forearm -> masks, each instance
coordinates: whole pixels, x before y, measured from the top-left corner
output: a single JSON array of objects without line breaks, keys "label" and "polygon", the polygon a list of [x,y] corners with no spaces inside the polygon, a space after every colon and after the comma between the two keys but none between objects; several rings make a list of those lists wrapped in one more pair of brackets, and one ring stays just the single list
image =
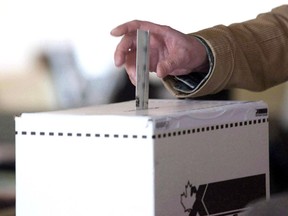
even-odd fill
[{"label": "forearm", "polygon": [[[273,10],[269,13],[261,14],[255,19],[240,23],[227,26],[220,25],[194,33],[194,35],[203,39],[210,48],[214,59],[214,65],[208,79],[195,91],[189,94],[183,94],[173,90],[173,93],[180,97],[193,97],[216,93],[224,89],[237,88],[241,88],[256,91],[261,91],[288,80],[288,6],[283,6]],[[169,89],[173,85],[170,78],[164,80]]]}]

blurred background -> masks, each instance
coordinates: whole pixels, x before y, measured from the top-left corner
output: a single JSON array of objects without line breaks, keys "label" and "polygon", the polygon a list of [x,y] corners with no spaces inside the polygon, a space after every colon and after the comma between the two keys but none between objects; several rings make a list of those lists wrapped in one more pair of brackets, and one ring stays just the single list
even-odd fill
[{"label": "blurred background", "polygon": [[[185,33],[189,33],[219,24],[229,24],[254,18],[258,13],[270,11],[272,8],[286,3],[285,1],[277,0],[250,1],[248,6],[244,1],[205,0],[199,1],[184,0],[177,2],[160,0],[156,1],[148,0],[142,3],[129,0],[106,0],[101,2],[84,0],[0,0],[0,215],[14,215],[15,197],[15,165],[14,116],[26,112],[33,112],[54,110],[117,102],[134,99],[134,88],[129,82],[123,68],[115,68],[113,61],[114,50],[120,39],[110,36],[111,29],[124,22],[135,19],[146,20],[170,26]],[[276,162],[271,165],[275,174],[272,180],[273,185],[272,192],[280,192],[287,188],[287,157],[286,133],[288,126],[288,92],[287,83],[261,93],[253,93],[241,90],[235,90],[221,93],[210,99],[264,100],[268,103],[270,110],[270,133],[272,158]],[[160,80],[152,75],[150,85],[150,98],[172,98],[164,88]]]}]

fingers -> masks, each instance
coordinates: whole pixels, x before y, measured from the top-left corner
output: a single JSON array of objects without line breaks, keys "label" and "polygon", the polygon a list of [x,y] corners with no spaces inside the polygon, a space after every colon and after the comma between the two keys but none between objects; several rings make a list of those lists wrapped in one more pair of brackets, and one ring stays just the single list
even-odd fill
[{"label": "fingers", "polygon": [[[146,30],[151,29],[158,29],[154,26],[159,26],[150,22],[135,20],[128,22],[118,26],[115,28],[110,31],[112,32],[110,32],[112,36],[123,36],[121,40],[117,46],[115,51],[114,54],[114,62],[117,67],[119,67],[125,64],[126,69],[127,69],[127,64],[130,65],[127,61],[127,57],[132,54],[136,55],[137,54],[133,52],[136,50],[136,34],[138,29]],[[131,73],[128,77],[131,77],[131,81],[135,80]],[[131,67],[129,66],[128,66],[129,69]]]},{"label": "fingers", "polygon": [[126,57],[128,53],[136,49],[136,31],[139,29],[143,29],[143,23],[147,23],[142,21],[135,20],[123,24],[118,26],[115,28],[110,32],[112,36],[123,36],[123,37],[117,46],[114,55],[114,62],[117,67],[122,66],[125,62]]},{"label": "fingers", "polygon": [[120,41],[116,48],[114,55],[114,62],[117,67],[124,65],[131,81],[135,86],[136,80],[136,35],[138,29],[144,30],[148,30],[151,35],[150,42],[154,48],[155,46],[154,53],[151,49],[150,58],[153,56],[152,61],[150,61],[150,71],[157,71],[157,75],[162,78],[168,75],[169,71],[175,67],[173,61],[168,60],[161,63],[158,63],[160,56],[164,56],[163,51],[166,45],[164,40],[167,38],[167,32],[171,32],[171,28],[167,26],[160,25],[145,21],[134,20],[129,22],[122,24],[111,30],[111,35],[116,37],[123,36]]},{"label": "fingers", "polygon": [[136,32],[138,28],[139,29],[143,29],[143,31],[145,27],[144,27],[146,22],[137,20],[133,20],[133,21],[128,22],[118,26],[115,28],[111,30],[110,34],[113,36],[119,37],[132,32]]},{"label": "fingers", "polygon": [[120,42],[116,48],[114,55],[114,59],[115,63],[116,66],[120,66],[124,64],[125,62],[125,57],[129,51],[136,49],[136,34],[138,29],[144,30],[148,30],[155,35],[162,36],[166,34],[165,26],[161,26],[150,22],[144,21],[135,20],[128,22],[118,26],[115,28],[111,30],[110,34],[113,36],[123,36],[123,37]]},{"label": "fingers", "polygon": [[134,51],[132,52],[130,53],[132,54],[127,55],[126,59],[125,68],[130,80],[134,86],[135,84],[136,86],[136,52]]},{"label": "fingers", "polygon": [[[127,22],[123,24],[118,26],[111,30],[110,34],[117,37],[122,36],[128,33],[135,32],[139,29],[153,32],[159,34],[165,34],[165,32],[161,31],[161,29],[169,26],[161,26],[161,25],[146,21],[136,20],[132,20],[134,21]],[[162,27],[160,28],[158,27]]]},{"label": "fingers", "polygon": [[125,62],[127,54],[128,55],[130,55],[135,52],[136,48],[136,37],[131,34],[126,34],[121,40],[117,46],[114,55],[114,60],[115,64],[117,67],[122,66]]}]

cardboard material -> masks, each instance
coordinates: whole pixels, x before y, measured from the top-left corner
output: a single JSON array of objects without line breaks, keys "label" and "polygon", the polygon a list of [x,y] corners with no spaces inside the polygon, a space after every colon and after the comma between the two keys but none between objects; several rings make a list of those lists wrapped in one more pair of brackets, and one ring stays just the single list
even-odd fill
[{"label": "cardboard material", "polygon": [[17,216],[64,216],[88,215],[114,216],[118,215],[133,216],[162,216],[231,215],[240,214],[248,203],[258,198],[269,197],[268,111],[267,105],[263,102],[172,100],[150,100],[148,110],[135,110],[135,101],[60,111],[39,113],[25,113],[16,118],[16,191],[17,201],[16,206]]}]

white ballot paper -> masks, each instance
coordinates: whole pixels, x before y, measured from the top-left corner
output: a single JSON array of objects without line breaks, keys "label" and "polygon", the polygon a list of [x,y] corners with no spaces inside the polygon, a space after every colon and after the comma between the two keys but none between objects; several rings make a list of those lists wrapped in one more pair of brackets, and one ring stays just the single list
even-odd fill
[{"label": "white ballot paper", "polygon": [[137,35],[136,66],[136,109],[140,110],[144,109],[148,109],[149,89],[149,32],[147,31],[141,30],[137,30]]}]

